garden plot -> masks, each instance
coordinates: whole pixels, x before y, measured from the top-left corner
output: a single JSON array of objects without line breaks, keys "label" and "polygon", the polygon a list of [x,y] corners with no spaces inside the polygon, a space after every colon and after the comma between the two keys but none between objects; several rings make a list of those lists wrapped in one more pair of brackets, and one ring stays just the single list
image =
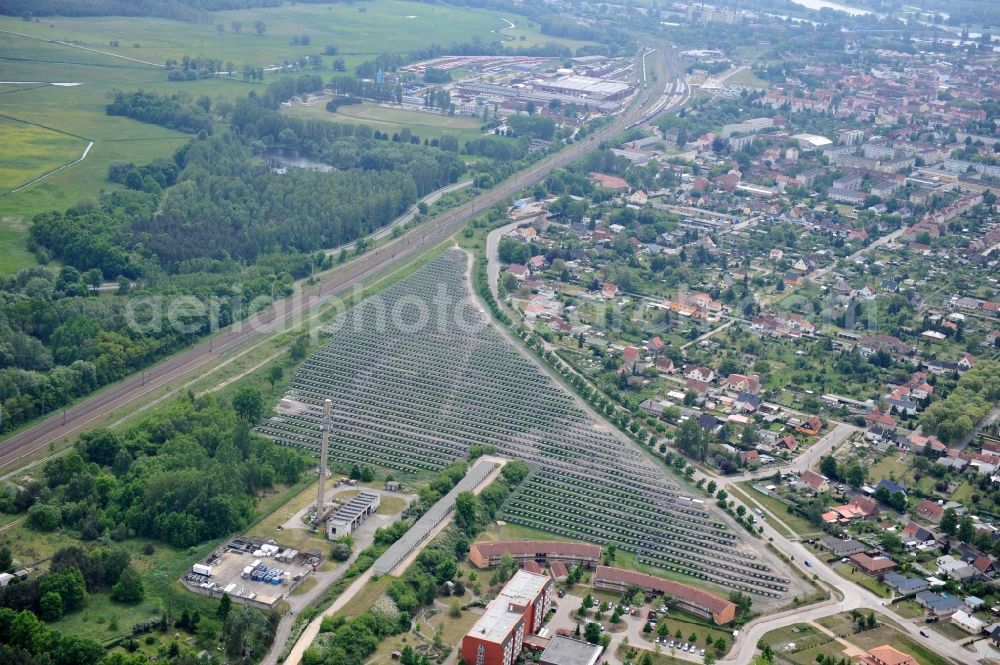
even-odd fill
[{"label": "garden plot", "polygon": [[471,444],[494,445],[502,455],[527,461],[535,472],[505,507],[505,520],[586,541],[610,543],[636,553],[643,562],[725,587],[770,597],[784,596],[789,580],[771,571],[739,537],[714,519],[702,503],[683,497],[680,488],[634,446],[591,419],[573,399],[486,323],[486,315],[467,298],[465,253],[454,249],[418,270],[412,276],[350,310],[326,327],[331,342],[304,363],[277,412],[258,429],[281,443],[318,449],[323,399],[333,400],[330,460],[348,464],[372,464],[409,473],[434,470],[466,455]]}]

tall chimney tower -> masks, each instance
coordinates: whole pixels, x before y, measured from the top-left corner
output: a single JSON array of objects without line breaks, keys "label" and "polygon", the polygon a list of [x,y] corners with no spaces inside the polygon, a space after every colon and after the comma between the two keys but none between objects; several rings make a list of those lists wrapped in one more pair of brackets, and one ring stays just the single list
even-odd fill
[{"label": "tall chimney tower", "polygon": [[325,483],[328,452],[328,442],[330,430],[332,429],[331,416],[332,401],[329,399],[325,399],[324,404],[324,414],[321,427],[322,433],[320,459],[318,474],[318,487],[316,507],[316,512],[314,518],[314,526],[318,526],[323,514]]}]

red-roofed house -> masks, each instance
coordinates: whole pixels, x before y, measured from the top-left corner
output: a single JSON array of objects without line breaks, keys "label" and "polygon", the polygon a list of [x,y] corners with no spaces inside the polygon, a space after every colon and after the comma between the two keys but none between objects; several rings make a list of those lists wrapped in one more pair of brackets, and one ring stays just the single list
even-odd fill
[{"label": "red-roofed house", "polygon": [[793,435],[790,434],[780,439],[776,442],[776,446],[787,450],[790,452],[794,452],[797,447],[797,441]]},{"label": "red-roofed house", "polygon": [[864,658],[860,661],[861,665],[919,665],[915,658],[888,645],[883,645],[878,647],[874,647],[868,651]]},{"label": "red-roofed house", "polygon": [[519,264],[511,264],[508,268],[508,272],[513,275],[516,279],[523,280],[527,278],[529,274],[529,270],[525,265]]},{"label": "red-roofed house", "polygon": [[799,475],[799,482],[810,488],[813,492],[822,493],[829,491],[829,482],[826,477],[812,470],[806,470]]},{"label": "red-roofed house", "polygon": [[624,362],[623,367],[627,367],[628,369],[632,369],[640,359],[640,352],[638,348],[634,346],[625,346],[623,353],[623,360]]},{"label": "red-roofed house", "polygon": [[864,553],[858,553],[849,557],[851,563],[858,567],[861,571],[870,576],[877,577],[893,570],[896,570],[898,566],[895,562],[887,558],[874,558]]},{"label": "red-roofed house", "polygon": [[739,392],[743,392],[755,395],[759,393],[760,389],[759,375],[755,374],[751,375],[731,374],[726,378],[726,384],[729,389]]},{"label": "red-roofed house", "polygon": [[715,372],[709,368],[707,368],[695,365],[686,365],[683,371],[686,378],[708,383],[715,379]]},{"label": "red-roofed house", "polygon": [[917,506],[915,510],[916,514],[928,520],[936,523],[941,520],[944,510],[943,506],[929,499],[923,499]]},{"label": "red-roofed house", "polygon": [[589,176],[595,183],[600,188],[616,190],[628,188],[628,183],[622,178],[610,175],[595,172],[591,172]]}]

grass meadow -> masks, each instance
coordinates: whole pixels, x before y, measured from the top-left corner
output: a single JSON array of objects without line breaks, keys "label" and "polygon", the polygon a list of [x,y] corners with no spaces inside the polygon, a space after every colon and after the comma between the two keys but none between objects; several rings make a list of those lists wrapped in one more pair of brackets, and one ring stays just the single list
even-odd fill
[{"label": "grass meadow", "polygon": [[406,127],[422,139],[439,139],[446,134],[455,136],[461,145],[482,135],[480,121],[470,117],[440,115],[431,113],[382,106],[368,102],[358,105],[343,106],[334,113],[325,110],[325,102],[321,101],[310,106],[296,105],[286,111],[292,115],[336,122],[368,125],[383,132],[395,133]]}]

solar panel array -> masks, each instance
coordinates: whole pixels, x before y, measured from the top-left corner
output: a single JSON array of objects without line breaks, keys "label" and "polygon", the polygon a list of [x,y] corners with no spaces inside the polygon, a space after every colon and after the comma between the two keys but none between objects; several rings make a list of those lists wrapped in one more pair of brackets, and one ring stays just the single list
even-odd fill
[{"label": "solar panel array", "polygon": [[578,404],[486,321],[486,315],[468,299],[465,253],[453,249],[417,270],[414,274],[345,313],[327,327],[330,343],[306,361],[294,379],[288,397],[296,408],[282,409],[258,430],[282,443],[318,450],[323,399],[334,401],[329,451],[333,462],[376,465],[405,472],[433,471],[467,455],[470,444],[493,445],[504,456],[529,462],[534,472],[503,508],[506,520],[598,544],[613,542],[650,564],[734,589],[777,598],[787,590],[788,580],[774,573],[702,505],[684,498],[676,482],[638,449],[589,417]]}]

